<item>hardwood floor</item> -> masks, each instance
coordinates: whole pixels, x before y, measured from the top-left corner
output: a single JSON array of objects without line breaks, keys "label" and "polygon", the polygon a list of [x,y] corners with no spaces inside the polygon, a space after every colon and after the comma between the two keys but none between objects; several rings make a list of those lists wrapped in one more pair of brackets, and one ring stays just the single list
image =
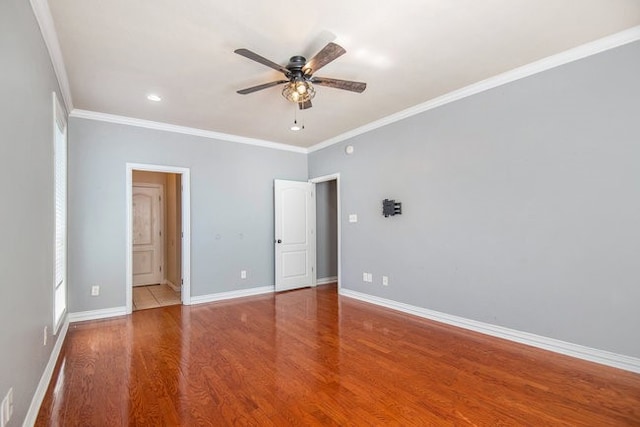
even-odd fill
[{"label": "hardwood floor", "polygon": [[138,426],[257,425],[261,426],[344,425],[478,425],[579,425],[602,426],[640,425],[640,375],[587,362],[403,314],[337,295],[335,286],[327,286],[195,306],[175,306],[139,311],[128,317],[72,324],[37,420],[37,426]]}]

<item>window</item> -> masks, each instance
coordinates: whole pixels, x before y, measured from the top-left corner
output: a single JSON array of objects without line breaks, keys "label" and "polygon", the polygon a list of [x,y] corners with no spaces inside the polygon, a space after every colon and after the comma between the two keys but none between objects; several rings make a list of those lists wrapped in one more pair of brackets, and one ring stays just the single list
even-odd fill
[{"label": "window", "polygon": [[67,214],[66,210],[67,188],[67,126],[64,111],[58,100],[55,92],[53,92],[53,112],[54,144],[53,148],[54,156],[54,183],[55,213],[55,227],[54,250],[55,255],[54,266],[54,287],[53,291],[54,311],[53,330],[56,334],[66,311],[67,292],[66,273],[67,244],[66,240],[67,232]]}]

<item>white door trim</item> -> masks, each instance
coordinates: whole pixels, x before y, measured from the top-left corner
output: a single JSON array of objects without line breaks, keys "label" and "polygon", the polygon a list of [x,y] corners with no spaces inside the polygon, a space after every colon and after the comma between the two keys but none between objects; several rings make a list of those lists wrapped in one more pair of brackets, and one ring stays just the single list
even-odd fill
[{"label": "white door trim", "polygon": [[[310,179],[309,182],[315,184],[335,180],[336,182],[337,211],[337,269],[338,267],[337,275],[338,289],[340,289],[342,281],[341,254],[341,208],[340,185],[340,173],[333,173],[335,174],[326,175]],[[314,271],[314,283],[317,283],[317,268]],[[316,211],[317,209],[317,202],[316,204]]]},{"label": "white door trim", "polygon": [[181,296],[183,305],[191,305],[190,274],[191,270],[190,265],[191,230],[190,209],[190,169],[186,168],[173,166],[133,163],[126,163],[126,278],[125,282],[126,292],[126,310],[127,314],[132,313],[133,299],[132,284],[133,280],[132,257],[132,204],[133,170],[167,173],[181,174],[182,196],[181,204],[182,214],[182,255],[181,259],[182,267],[182,278],[183,282]]}]

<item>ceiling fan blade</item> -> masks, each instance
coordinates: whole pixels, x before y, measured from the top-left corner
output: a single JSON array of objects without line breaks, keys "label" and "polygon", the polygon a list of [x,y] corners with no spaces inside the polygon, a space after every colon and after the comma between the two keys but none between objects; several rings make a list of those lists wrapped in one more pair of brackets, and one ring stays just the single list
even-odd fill
[{"label": "ceiling fan blade", "polygon": [[307,63],[304,68],[305,72],[308,74],[314,73],[321,68],[334,60],[345,53],[346,53],[346,50],[340,46],[332,42],[330,42],[319,52],[311,59]]},{"label": "ceiling fan blade", "polygon": [[289,70],[284,67],[261,56],[247,49],[241,48],[242,49],[237,49],[233,52],[235,53],[257,62],[267,66],[283,73],[288,76]]},{"label": "ceiling fan blade", "polygon": [[308,109],[312,107],[312,104],[310,100],[306,100],[308,101],[298,103],[300,111],[301,110]]},{"label": "ceiling fan blade", "polygon": [[361,93],[366,89],[366,83],[362,82],[349,81],[330,78],[319,77],[315,77],[311,80],[313,84],[351,91]]},{"label": "ceiling fan blade", "polygon": [[259,85],[237,91],[238,94],[243,94],[243,95],[251,93],[258,91],[288,82],[288,80],[278,80],[280,81],[276,81]]}]

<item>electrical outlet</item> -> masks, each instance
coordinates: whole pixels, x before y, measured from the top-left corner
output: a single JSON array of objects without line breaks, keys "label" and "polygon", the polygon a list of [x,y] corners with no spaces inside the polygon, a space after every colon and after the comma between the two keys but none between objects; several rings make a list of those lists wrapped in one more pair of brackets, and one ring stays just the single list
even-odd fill
[{"label": "electrical outlet", "polygon": [[43,346],[45,346],[47,345],[48,333],[48,327],[46,326],[44,326],[43,337]]},{"label": "electrical outlet", "polygon": [[383,286],[387,286],[389,285],[389,281],[388,276],[382,276],[382,284]]},{"label": "electrical outlet", "polygon": [[240,273],[240,277],[241,279],[245,279],[247,278],[247,274],[246,270],[242,270]]},{"label": "electrical outlet", "polygon": [[358,218],[357,214],[349,214],[349,222],[352,223],[356,223],[358,222]]},{"label": "electrical outlet", "polygon": [[92,285],[91,290],[91,296],[98,296],[100,293],[100,286],[98,285]]}]

